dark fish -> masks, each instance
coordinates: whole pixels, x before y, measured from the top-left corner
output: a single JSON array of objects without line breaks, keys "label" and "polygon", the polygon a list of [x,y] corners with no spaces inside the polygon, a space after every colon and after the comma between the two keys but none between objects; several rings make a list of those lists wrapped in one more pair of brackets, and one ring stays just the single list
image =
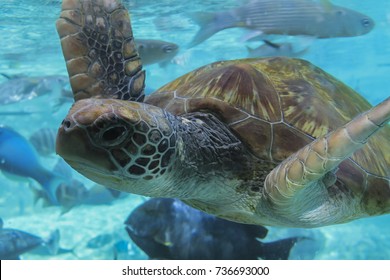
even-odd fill
[{"label": "dark fish", "polygon": [[173,43],[163,41],[159,40],[141,39],[137,39],[136,42],[138,52],[142,61],[143,65],[148,65],[157,63],[161,66],[165,66],[179,51],[179,46]]},{"label": "dark fish", "polygon": [[112,243],[113,239],[113,238],[112,234],[101,234],[97,236],[96,236],[88,241],[86,247],[90,249],[98,249]]},{"label": "dark fish", "polygon": [[15,131],[7,127],[0,126],[0,170],[7,174],[31,178],[37,181],[42,186],[51,202],[55,204],[58,203],[55,196],[56,189],[60,184],[64,182],[64,178],[44,168],[39,161],[37,152],[33,146],[21,135]]},{"label": "dark fish", "polygon": [[4,104],[2,105],[18,102],[24,100],[29,100],[54,92],[59,91],[68,83],[69,79],[67,76],[56,76],[52,76],[38,77],[22,77],[12,78],[0,84],[0,104]]},{"label": "dark fish", "polygon": [[37,236],[20,230],[4,228],[0,230],[0,260],[6,260],[19,259],[20,255],[39,247],[44,246],[48,249],[51,254],[56,255],[58,248],[59,234],[58,230],[54,231],[47,240],[42,239],[42,238]]},{"label": "dark fish", "polygon": [[247,47],[248,57],[262,57],[281,56],[296,57],[302,55],[307,52],[309,46],[295,46],[292,42],[275,43],[268,40],[263,40],[264,44],[263,44],[256,48]]},{"label": "dark fish", "polygon": [[305,35],[320,38],[345,37],[357,36],[365,34],[371,31],[375,25],[373,19],[365,15],[343,7],[334,5],[327,0],[317,2],[309,0],[253,0],[246,4],[234,9],[212,13],[199,12],[190,14],[190,16],[200,27],[200,29],[191,42],[190,48],[204,41],[216,33],[224,29],[236,27],[246,28],[255,31],[256,35],[266,34],[289,35]]},{"label": "dark fish", "polygon": [[40,129],[34,132],[29,138],[30,143],[34,146],[38,153],[43,156],[48,156],[54,154],[55,154],[55,144],[57,132],[57,129],[49,128],[40,128]]},{"label": "dark fish", "polygon": [[241,224],[221,219],[194,209],[175,199],[153,198],[136,208],[129,216],[125,222],[127,231],[130,237],[150,258],[157,259],[272,259],[287,259],[291,249],[300,238],[296,237],[284,239],[268,243],[259,242],[258,238],[264,238],[269,230],[261,226]]}]

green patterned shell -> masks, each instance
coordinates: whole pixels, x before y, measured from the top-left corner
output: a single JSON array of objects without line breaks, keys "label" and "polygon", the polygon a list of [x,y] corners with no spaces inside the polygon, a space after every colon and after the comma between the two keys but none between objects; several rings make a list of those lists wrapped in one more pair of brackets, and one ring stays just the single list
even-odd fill
[{"label": "green patterned shell", "polygon": [[[371,108],[370,104],[356,92],[319,68],[304,60],[285,58],[269,58],[267,59],[252,59],[218,62],[197,69],[169,83],[147,98],[145,102],[160,107],[176,115],[201,111],[210,112],[217,116],[244,142],[254,155],[261,159],[278,163],[314,139],[327,133],[334,129],[343,125],[359,114]],[[375,203],[379,204],[390,197],[389,183],[390,179],[390,127],[388,125],[369,140],[367,144],[339,166],[337,185],[342,188],[344,184],[355,193],[363,194],[377,198]]]}]

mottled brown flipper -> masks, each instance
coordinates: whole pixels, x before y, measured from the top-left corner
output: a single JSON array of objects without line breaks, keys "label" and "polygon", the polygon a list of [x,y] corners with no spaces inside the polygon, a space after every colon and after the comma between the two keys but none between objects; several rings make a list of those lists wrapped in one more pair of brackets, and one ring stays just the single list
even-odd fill
[{"label": "mottled brown flipper", "polygon": [[62,4],[62,11],[56,25],[61,41],[62,48],[68,71],[75,101],[91,97],[129,100],[142,102],[144,98],[144,86],[145,76],[138,53],[135,46],[128,13],[118,0],[96,0],[92,1],[74,0],[64,0]]},{"label": "mottled brown flipper", "polygon": [[[306,188],[315,187],[323,184],[327,187],[333,185],[332,176],[332,170],[336,169],[345,159],[349,157],[356,151],[363,147],[370,137],[374,135],[378,130],[390,121],[390,98],[387,99],[370,110],[356,117],[344,126],[339,128],[328,134],[315,140],[286,159],[270,172],[266,179],[265,184],[264,194],[275,207],[281,212],[291,212],[291,208],[297,207],[294,202],[301,191]],[[378,196],[366,190],[366,193],[363,193],[360,201],[362,210],[367,214],[373,215],[390,211],[390,197],[387,195]],[[377,176],[377,179],[383,181],[376,187],[388,193],[390,186],[390,182],[387,178]]]}]

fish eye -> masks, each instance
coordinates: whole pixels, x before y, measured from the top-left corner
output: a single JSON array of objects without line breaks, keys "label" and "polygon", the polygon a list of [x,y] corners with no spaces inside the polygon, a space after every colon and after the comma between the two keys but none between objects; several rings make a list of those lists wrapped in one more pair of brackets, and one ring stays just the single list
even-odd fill
[{"label": "fish eye", "polygon": [[338,16],[342,16],[346,14],[344,10],[337,10],[336,13]]},{"label": "fish eye", "polygon": [[146,47],[142,44],[139,44],[138,47],[138,49],[144,49]]},{"label": "fish eye", "polygon": [[371,21],[369,19],[365,18],[366,19],[362,19],[361,22],[364,27],[369,27],[371,25]]},{"label": "fish eye", "polygon": [[168,45],[164,45],[162,48],[164,52],[169,53],[175,50],[176,48],[174,46]]}]

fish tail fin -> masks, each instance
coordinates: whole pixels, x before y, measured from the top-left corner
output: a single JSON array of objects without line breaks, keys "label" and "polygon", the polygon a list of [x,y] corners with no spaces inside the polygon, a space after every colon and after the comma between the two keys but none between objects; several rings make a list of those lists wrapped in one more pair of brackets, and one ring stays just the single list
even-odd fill
[{"label": "fish tail fin", "polygon": [[45,242],[45,246],[46,246],[50,254],[55,255],[57,254],[59,247],[60,233],[58,229],[57,229],[51,233],[49,237]]},{"label": "fish tail fin", "polygon": [[216,20],[216,13],[204,12],[194,12],[189,14],[189,16],[200,28],[188,46],[188,48],[191,48],[201,43],[213,35],[226,27],[220,26]]},{"label": "fish tail fin", "polygon": [[262,243],[258,242],[257,251],[257,256],[263,259],[268,260],[287,260],[289,256],[290,252],[293,247],[298,241],[302,239],[303,238],[297,237],[293,237],[266,243]]}]

